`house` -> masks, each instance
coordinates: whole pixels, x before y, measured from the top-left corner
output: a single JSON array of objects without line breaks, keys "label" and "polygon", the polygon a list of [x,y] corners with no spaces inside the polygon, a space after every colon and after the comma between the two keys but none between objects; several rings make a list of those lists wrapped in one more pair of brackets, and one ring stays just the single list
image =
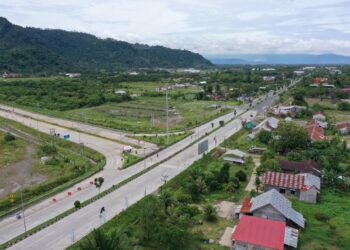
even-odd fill
[{"label": "house", "polygon": [[304,69],[302,70],[314,70],[317,68],[313,66],[307,66],[302,68]]},{"label": "house", "polygon": [[292,207],[292,203],[284,196],[274,189],[272,189],[267,192],[263,193],[258,196],[253,198],[247,197],[244,199],[240,213],[243,215],[250,215],[262,218],[280,221],[286,222],[288,226],[299,228],[305,228],[305,220],[302,214],[296,211]]},{"label": "house", "polygon": [[229,150],[225,152],[224,157],[224,161],[225,161],[232,163],[236,163],[243,164],[245,163],[245,159],[244,161],[246,155],[245,153],[237,149],[233,149],[235,150]]},{"label": "house", "polygon": [[305,72],[302,70],[298,70],[294,71],[294,74],[298,76],[300,76],[304,75]]},{"label": "house", "polygon": [[310,120],[305,126],[308,131],[309,138],[313,141],[330,140],[332,139],[332,137],[324,135],[324,128],[326,128],[328,124],[325,121],[324,123],[316,120]]},{"label": "house", "polygon": [[253,129],[252,133],[251,133],[247,135],[248,139],[254,139],[257,133],[258,133],[262,130],[266,130],[266,131],[270,132],[278,127],[279,120],[273,117],[268,117],[259,124]]},{"label": "house", "polygon": [[286,246],[297,247],[299,231],[298,230],[287,227],[285,222],[271,220],[252,216],[242,216],[240,220],[231,237],[233,244],[232,249],[239,250],[284,250]]},{"label": "house", "polygon": [[350,121],[342,121],[344,122],[339,122],[337,125],[337,127],[339,131],[342,135],[347,135],[349,133],[350,125]]},{"label": "house", "polygon": [[119,91],[115,91],[115,94],[119,95],[123,95],[127,93],[126,91],[122,90],[117,90]]},{"label": "house", "polygon": [[326,119],[326,117],[324,113],[320,112],[315,112],[313,115],[313,119],[319,121],[325,121]]},{"label": "house", "polygon": [[294,115],[295,117],[295,114],[300,112],[302,110],[306,109],[305,107],[301,106],[291,105],[293,106],[288,106],[280,105],[282,106],[277,106],[272,108],[272,112],[273,114],[278,116],[282,115],[283,116],[291,114],[292,116]]},{"label": "house", "polygon": [[254,129],[255,125],[252,121],[248,121],[247,123],[246,121],[245,128],[248,128],[246,129],[250,130]]},{"label": "house", "polygon": [[350,87],[345,87],[347,88],[343,88],[342,91],[346,93],[350,93]]},{"label": "house", "polygon": [[279,167],[281,168],[282,172],[287,173],[297,174],[301,173],[309,173],[319,177],[321,177],[322,173],[321,172],[321,166],[316,162],[312,160],[297,161],[281,160],[279,162]]},{"label": "house", "polygon": [[313,82],[315,83],[313,84],[322,85],[328,83],[328,78],[326,77],[315,77]]},{"label": "house", "polygon": [[322,84],[323,87],[328,88],[335,88],[335,85],[331,84]]},{"label": "house", "polygon": [[274,172],[269,172],[264,173],[263,182],[265,190],[266,191],[273,189],[275,189],[281,193],[281,194],[289,196],[290,195],[296,196],[300,200],[312,203],[316,203],[320,192],[320,178],[312,174],[307,173],[305,174],[294,174]]},{"label": "house", "polygon": [[128,74],[132,76],[136,76],[140,74],[139,73],[135,71],[130,72]]},{"label": "house", "polygon": [[201,81],[200,80],[199,85],[206,85],[207,83],[207,81]]},{"label": "house", "polygon": [[263,76],[263,80],[266,81],[273,81],[277,78],[274,76]]},{"label": "house", "polygon": [[12,78],[21,77],[22,75],[18,73],[8,72],[4,72],[2,76],[4,78]]},{"label": "house", "polygon": [[67,73],[64,75],[70,78],[78,78],[82,75],[79,73]]}]

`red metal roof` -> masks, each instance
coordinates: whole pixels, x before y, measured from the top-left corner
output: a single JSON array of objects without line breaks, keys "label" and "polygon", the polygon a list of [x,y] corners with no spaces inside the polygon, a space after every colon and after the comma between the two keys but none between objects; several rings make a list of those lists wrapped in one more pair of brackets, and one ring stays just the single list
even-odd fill
[{"label": "red metal roof", "polygon": [[243,202],[242,205],[240,212],[243,213],[250,213],[251,205],[252,207],[251,198],[249,197],[245,197]]},{"label": "red metal roof", "polygon": [[308,134],[311,140],[315,141],[319,141],[325,139],[324,136],[324,130],[321,126],[320,128],[316,120],[311,120],[311,121],[307,123],[305,127],[307,128],[308,132]]},{"label": "red metal roof", "polygon": [[269,185],[294,189],[302,189],[304,185],[304,178],[306,178],[302,175],[296,175],[287,173],[273,172],[269,172],[271,171],[264,173],[264,185]]},{"label": "red metal roof", "polygon": [[255,245],[274,249],[279,250],[283,250],[284,246],[285,230],[286,224],[285,222],[270,220],[252,216],[242,216],[238,225],[231,238],[233,240]]}]

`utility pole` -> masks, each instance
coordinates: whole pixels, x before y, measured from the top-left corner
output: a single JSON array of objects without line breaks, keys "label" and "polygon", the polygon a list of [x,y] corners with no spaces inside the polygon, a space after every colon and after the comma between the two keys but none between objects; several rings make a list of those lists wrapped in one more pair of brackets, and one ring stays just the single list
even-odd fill
[{"label": "utility pole", "polygon": [[168,109],[168,83],[166,86],[166,128],[167,138],[166,143],[168,146],[169,142],[169,124]]}]

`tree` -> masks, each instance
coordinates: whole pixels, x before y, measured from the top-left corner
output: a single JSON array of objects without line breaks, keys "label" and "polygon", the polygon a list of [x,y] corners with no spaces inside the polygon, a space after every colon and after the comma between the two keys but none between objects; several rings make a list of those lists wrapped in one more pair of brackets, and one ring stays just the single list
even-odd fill
[{"label": "tree", "polygon": [[260,142],[264,144],[268,144],[270,140],[272,137],[271,132],[265,131],[267,130],[262,130],[258,133],[257,137]]},{"label": "tree", "polygon": [[74,207],[78,209],[81,208],[81,202],[78,200],[77,199],[74,203]]},{"label": "tree", "polygon": [[119,229],[114,230],[110,235],[108,235],[100,229],[94,229],[91,236],[92,237],[88,237],[87,240],[83,240],[81,244],[78,245],[78,249],[83,250],[126,250],[130,249],[130,247],[129,240],[127,235],[123,230]]},{"label": "tree", "polygon": [[306,129],[294,123],[284,121],[280,121],[278,127],[273,131],[272,136],[271,144],[274,150],[282,154],[285,154],[293,150],[304,149],[308,147],[309,143],[309,139],[308,134]]},{"label": "tree", "polygon": [[257,170],[258,175],[267,171],[279,171],[281,170],[276,160],[274,159],[269,159],[262,163],[261,164],[260,166]]},{"label": "tree", "polygon": [[218,177],[217,178],[219,183],[224,184],[224,183],[228,183],[229,179],[229,171],[230,165],[228,163],[224,163],[223,167],[220,170],[218,174]]},{"label": "tree", "polygon": [[14,141],[16,139],[14,135],[10,133],[6,133],[4,137],[4,140],[7,142]]},{"label": "tree", "polygon": [[217,216],[217,211],[215,207],[214,207],[210,204],[209,204],[204,207],[204,218],[208,221],[212,221],[216,220]]},{"label": "tree", "polygon": [[235,175],[238,179],[238,180],[243,182],[247,180],[247,176],[245,172],[241,170],[239,170]]},{"label": "tree", "polygon": [[164,206],[164,210],[167,215],[168,213],[168,208],[173,204],[174,200],[169,190],[167,189],[163,189],[161,192],[159,197]]},{"label": "tree", "polygon": [[100,194],[100,189],[102,186],[104,182],[104,178],[103,177],[99,177],[94,179],[94,183],[96,187],[97,188],[98,188]]}]

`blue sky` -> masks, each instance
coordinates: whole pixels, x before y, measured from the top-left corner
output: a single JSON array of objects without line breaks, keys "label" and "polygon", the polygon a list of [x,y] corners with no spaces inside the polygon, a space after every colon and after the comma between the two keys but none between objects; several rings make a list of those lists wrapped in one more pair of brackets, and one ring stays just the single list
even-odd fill
[{"label": "blue sky", "polygon": [[331,53],[350,55],[350,0],[203,0],[56,0],[0,0],[0,15],[19,25],[46,28],[57,28],[74,31],[87,32],[103,38],[109,37],[130,42],[136,42],[154,45],[163,45],[168,47],[186,49],[208,55],[252,54],[273,53],[308,53],[312,54]]}]

